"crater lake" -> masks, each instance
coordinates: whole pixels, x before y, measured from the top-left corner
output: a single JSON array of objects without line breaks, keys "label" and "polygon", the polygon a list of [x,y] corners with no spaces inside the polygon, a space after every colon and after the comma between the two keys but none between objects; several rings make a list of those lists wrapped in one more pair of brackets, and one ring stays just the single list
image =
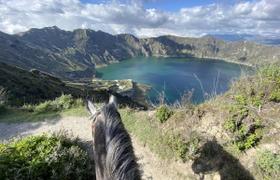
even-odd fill
[{"label": "crater lake", "polygon": [[173,103],[180,100],[183,95],[188,92],[192,92],[192,97],[191,99],[193,103],[199,103],[204,101],[208,98],[223,93],[228,90],[233,80],[239,78],[243,71],[245,75],[251,67],[227,62],[220,60],[215,60],[192,58],[167,58],[145,57],[138,57],[103,67],[97,68],[97,78],[108,80],[112,80],[131,79],[136,82],[143,83],[151,86],[151,90],[147,93],[147,97],[151,102],[156,103],[160,94],[164,93],[166,103]]}]

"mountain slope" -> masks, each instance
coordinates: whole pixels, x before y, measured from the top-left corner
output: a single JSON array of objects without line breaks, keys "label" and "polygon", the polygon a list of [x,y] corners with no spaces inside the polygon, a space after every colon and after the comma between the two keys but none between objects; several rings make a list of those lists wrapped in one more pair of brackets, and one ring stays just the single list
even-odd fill
[{"label": "mountain slope", "polygon": [[72,31],[68,31],[62,30],[54,26],[40,29],[30,29],[29,31],[14,35],[10,35],[0,32],[0,61],[4,62],[8,64],[16,65],[29,70],[35,68],[63,78],[70,79],[91,78],[95,73],[94,69],[96,65],[104,65],[138,56],[164,56],[185,57],[212,58],[228,60],[240,63],[241,62],[256,65],[274,62],[280,63],[280,47],[272,46],[266,46],[244,41],[238,42],[227,42],[208,36],[200,38],[193,38],[170,36],[164,36],[153,38],[145,38],[141,39],[129,34],[112,35],[101,31],[96,31],[88,29],[79,29]]},{"label": "mountain slope", "polygon": [[47,99],[53,99],[61,95],[62,93],[67,94],[71,94],[76,97],[82,95],[82,90],[77,88],[71,87],[66,84],[59,79],[48,74],[46,74],[36,70],[29,72],[19,68],[8,65],[4,63],[0,63],[0,88],[3,88],[7,93],[8,102],[13,105],[21,105],[25,103],[37,103]]},{"label": "mountain slope", "polygon": [[162,37],[144,39],[144,43],[148,46],[152,55],[163,56],[161,55],[170,56],[178,56],[187,57],[189,56],[201,58],[211,58],[228,60],[233,61],[239,63],[246,63],[254,65],[258,65],[267,63],[280,62],[280,47],[259,45],[254,43],[245,41],[235,42],[227,42],[220,40],[218,40],[210,36],[199,38],[191,38],[171,36],[160,36]]},{"label": "mountain slope", "polygon": [[115,91],[111,90],[94,87],[94,85],[90,83],[73,83],[65,82],[49,74],[36,70],[27,71],[18,67],[8,65],[4,63],[0,62],[0,92],[4,90],[6,93],[6,98],[7,104],[14,106],[20,106],[24,104],[36,104],[43,101],[47,100],[51,100],[64,94],[71,94],[74,98],[78,97],[85,98],[91,97],[94,101],[99,102],[104,102],[108,100],[110,94],[114,94],[118,99],[121,106],[126,106],[134,108],[142,109],[146,109],[146,106],[134,101],[132,98],[125,95],[122,95]]}]

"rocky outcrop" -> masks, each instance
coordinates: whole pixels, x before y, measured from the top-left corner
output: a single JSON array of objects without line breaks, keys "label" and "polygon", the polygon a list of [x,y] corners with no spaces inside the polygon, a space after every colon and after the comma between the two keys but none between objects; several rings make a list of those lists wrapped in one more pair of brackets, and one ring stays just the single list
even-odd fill
[{"label": "rocky outcrop", "polygon": [[120,80],[104,80],[94,79],[91,85],[93,89],[97,91],[104,90],[108,90],[119,94],[122,96],[130,98],[134,101],[144,105],[148,106],[147,98],[146,97],[146,92],[151,88],[147,85],[135,82],[130,79]]}]

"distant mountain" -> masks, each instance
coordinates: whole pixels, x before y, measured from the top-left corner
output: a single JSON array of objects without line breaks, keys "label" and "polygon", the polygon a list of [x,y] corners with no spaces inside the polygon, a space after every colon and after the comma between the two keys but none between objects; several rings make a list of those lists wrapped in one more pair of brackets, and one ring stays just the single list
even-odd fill
[{"label": "distant mountain", "polygon": [[255,42],[260,44],[269,45],[276,45],[280,46],[280,39],[279,37],[269,36],[270,37],[257,35],[243,34],[213,34],[209,36],[213,36],[215,38],[222,40],[234,42],[232,41],[248,41]]},{"label": "distant mountain", "polygon": [[33,28],[28,31],[14,35],[10,35],[0,32],[0,61],[27,69],[37,69],[65,79],[71,79],[90,78],[94,76],[95,72],[95,66],[107,64],[138,56],[188,57],[209,58],[223,59],[251,64],[263,64],[273,62],[280,62],[280,47],[265,46],[246,41],[228,42],[210,36],[199,38],[192,38],[172,36],[162,36],[154,38],[145,38],[141,39],[129,34],[112,35],[101,31],[96,31],[88,29],[79,29],[72,31],[64,31],[55,26],[38,29]]}]

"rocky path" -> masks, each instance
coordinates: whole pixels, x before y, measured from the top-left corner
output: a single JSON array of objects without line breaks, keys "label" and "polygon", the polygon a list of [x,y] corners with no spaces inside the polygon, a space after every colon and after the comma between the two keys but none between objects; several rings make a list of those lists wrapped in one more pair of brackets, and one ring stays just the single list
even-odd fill
[{"label": "rocky path", "polygon": [[[71,134],[78,137],[84,141],[91,141],[91,135],[90,122],[87,118],[69,117],[65,117],[60,119],[46,120],[42,122],[15,123],[0,123],[0,141],[5,141],[17,137],[21,137],[29,135],[45,133],[45,132],[49,133],[56,132],[63,130],[67,131]],[[189,176],[193,172],[187,172],[186,169],[187,164],[183,164],[165,161],[161,160],[154,155],[149,149],[138,142],[136,138],[132,136],[133,145],[135,150],[136,155],[139,159],[139,163],[143,172],[143,179],[150,180],[190,179],[195,179],[194,175]],[[185,175],[188,174],[188,176]]]}]

